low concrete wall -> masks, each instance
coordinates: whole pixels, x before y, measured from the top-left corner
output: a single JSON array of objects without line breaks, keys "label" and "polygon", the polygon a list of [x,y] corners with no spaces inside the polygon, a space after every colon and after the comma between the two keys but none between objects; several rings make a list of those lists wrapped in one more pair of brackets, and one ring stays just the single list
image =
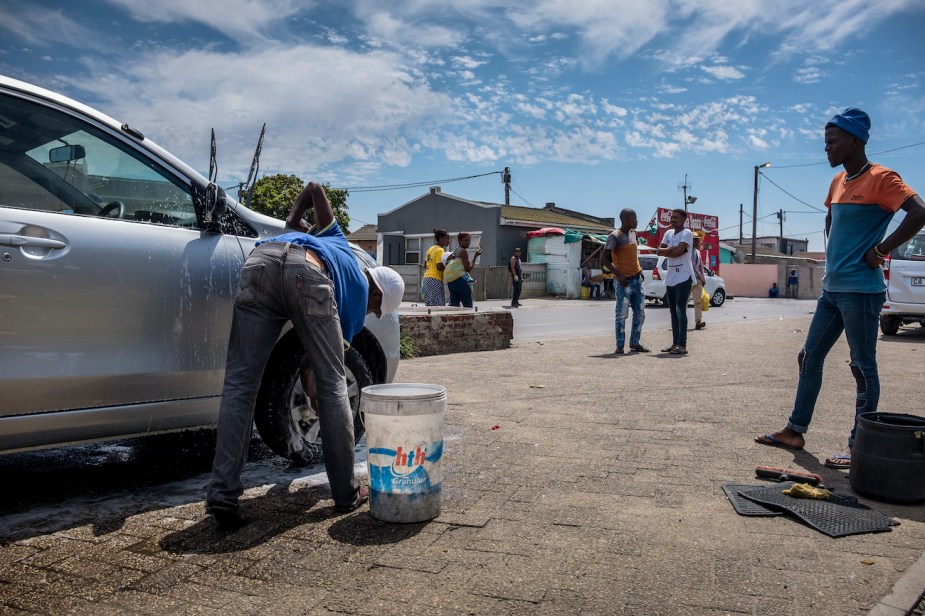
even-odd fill
[{"label": "low concrete wall", "polygon": [[786,281],[790,269],[797,269],[799,276],[798,299],[814,299],[820,296],[822,288],[822,278],[825,272],[824,267],[810,266],[795,266],[784,263],[764,264],[722,264],[720,275],[725,281],[728,293],[735,297],[761,297],[766,298],[772,282],[777,282],[781,299],[786,297]]},{"label": "low concrete wall", "polygon": [[399,314],[401,333],[413,339],[417,347],[417,356],[426,356],[460,352],[495,350],[509,348],[513,335],[513,317],[509,311],[470,312],[433,310],[428,314]]}]

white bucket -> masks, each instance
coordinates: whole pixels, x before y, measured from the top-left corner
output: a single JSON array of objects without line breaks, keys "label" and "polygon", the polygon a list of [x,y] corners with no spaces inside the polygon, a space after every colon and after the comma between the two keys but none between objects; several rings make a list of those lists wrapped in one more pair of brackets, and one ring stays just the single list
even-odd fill
[{"label": "white bucket", "polygon": [[362,390],[361,405],[366,428],[367,458],[370,486],[370,514],[382,521],[408,523],[428,520],[439,516],[442,481],[443,427],[447,396],[445,387],[439,385],[406,383],[367,386]]}]

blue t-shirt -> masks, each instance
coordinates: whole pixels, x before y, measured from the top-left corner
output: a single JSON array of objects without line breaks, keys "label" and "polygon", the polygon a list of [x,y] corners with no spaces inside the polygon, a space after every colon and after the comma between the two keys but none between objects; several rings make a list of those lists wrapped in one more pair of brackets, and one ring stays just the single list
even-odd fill
[{"label": "blue t-shirt", "polygon": [[869,268],[864,260],[865,252],[882,241],[890,221],[905,201],[916,193],[904,183],[898,174],[878,164],[872,164],[867,171],[855,179],[847,181],[845,172],[838,173],[833,180],[825,203],[830,209],[832,219],[826,257],[826,271],[823,281],[823,289],[832,292],[878,293],[887,290],[882,268]]},{"label": "blue t-shirt", "polygon": [[287,242],[303,246],[315,252],[324,264],[333,283],[335,300],[344,340],[350,343],[355,335],[363,328],[366,315],[369,289],[366,274],[361,270],[357,260],[336,220],[320,232],[314,228],[308,233],[297,231],[288,232],[264,241],[269,242]]}]

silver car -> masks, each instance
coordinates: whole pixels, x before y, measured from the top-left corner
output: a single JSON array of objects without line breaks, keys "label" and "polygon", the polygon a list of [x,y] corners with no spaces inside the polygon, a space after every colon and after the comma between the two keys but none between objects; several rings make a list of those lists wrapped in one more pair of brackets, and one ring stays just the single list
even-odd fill
[{"label": "silver car", "polygon": [[891,252],[884,264],[885,275],[887,284],[887,293],[880,318],[880,328],[884,335],[896,335],[903,324],[917,323],[925,328],[925,233],[920,233]]},{"label": "silver car", "polygon": [[[214,426],[222,387],[234,292],[241,265],[258,240],[278,235],[284,223],[244,208],[184,163],[144,137],[138,130],[68,98],[0,75],[0,453]],[[275,452],[306,464],[320,459],[317,417],[303,394],[296,371],[303,351],[294,330],[283,331],[265,371],[256,410],[256,423],[262,437]],[[392,381],[400,353],[398,319],[394,313],[380,320],[372,315],[346,355],[351,401],[358,419],[359,391],[365,385]],[[353,247],[362,267],[376,267],[364,250]],[[363,433],[357,418],[357,438]]]}]

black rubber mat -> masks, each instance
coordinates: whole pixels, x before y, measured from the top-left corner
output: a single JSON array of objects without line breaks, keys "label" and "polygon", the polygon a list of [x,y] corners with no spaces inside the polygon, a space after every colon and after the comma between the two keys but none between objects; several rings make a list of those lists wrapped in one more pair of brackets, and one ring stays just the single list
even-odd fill
[{"label": "black rubber mat", "polygon": [[762,489],[766,486],[761,485],[729,483],[723,483],[722,488],[731,504],[739,515],[746,516],[778,516],[783,515],[782,511],[774,510],[757,503],[742,496],[738,490]]},{"label": "black rubber mat", "polygon": [[897,522],[873,509],[859,503],[855,499],[839,495],[833,493],[828,501],[796,498],[783,494],[783,490],[792,486],[794,482],[786,482],[759,489],[745,489],[738,492],[744,497],[757,503],[795,516],[814,528],[832,537],[838,537],[861,533],[889,531]]}]

